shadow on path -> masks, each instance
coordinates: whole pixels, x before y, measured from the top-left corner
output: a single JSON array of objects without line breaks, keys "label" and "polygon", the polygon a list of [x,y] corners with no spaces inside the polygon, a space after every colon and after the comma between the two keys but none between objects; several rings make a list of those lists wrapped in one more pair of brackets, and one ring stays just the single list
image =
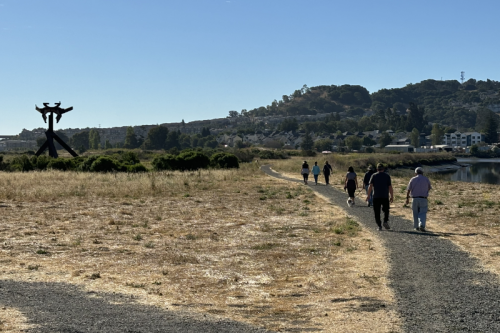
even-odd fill
[{"label": "shadow on path", "polygon": [[[500,290],[498,276],[484,270],[478,261],[446,239],[446,234],[434,233],[422,233],[413,231],[413,222],[397,216],[391,216],[389,221],[392,232],[377,231],[372,210],[362,206],[347,207],[346,203],[347,195],[331,186],[304,185],[330,199],[332,203],[345,208],[349,215],[357,219],[364,227],[371,229],[381,237],[388,252],[388,259],[391,268],[389,274],[390,286],[396,294],[396,309],[402,317],[404,329],[408,332],[500,332]],[[266,165],[260,169],[271,176],[304,184],[299,180],[284,177]],[[469,233],[460,236],[471,236]]]},{"label": "shadow on path", "polygon": [[87,292],[76,286],[62,283],[20,282],[8,280],[0,280],[0,305],[19,309],[28,319],[29,324],[36,325],[28,332],[46,333],[79,333],[88,332],[125,333],[182,332],[205,333],[214,332],[267,332],[243,323],[197,314],[188,313],[184,311],[165,311],[153,306],[149,306],[136,303],[131,296],[118,294]]}]

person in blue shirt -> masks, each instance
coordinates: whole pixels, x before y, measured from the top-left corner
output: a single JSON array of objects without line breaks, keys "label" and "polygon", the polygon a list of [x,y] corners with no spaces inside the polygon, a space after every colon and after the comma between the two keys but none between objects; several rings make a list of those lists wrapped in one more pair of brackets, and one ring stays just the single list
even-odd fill
[{"label": "person in blue shirt", "polygon": [[317,166],[317,162],[315,162],[315,164],[312,169],[313,177],[314,175],[315,185],[318,185],[318,177],[321,171],[318,165]]}]

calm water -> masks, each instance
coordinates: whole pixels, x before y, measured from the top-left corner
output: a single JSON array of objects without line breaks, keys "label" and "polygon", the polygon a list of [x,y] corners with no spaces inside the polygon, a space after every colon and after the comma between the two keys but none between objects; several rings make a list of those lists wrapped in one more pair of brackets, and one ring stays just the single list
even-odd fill
[{"label": "calm water", "polygon": [[454,181],[475,182],[494,184],[500,184],[500,159],[458,159],[458,162],[465,164],[470,164],[470,166],[462,168],[456,171],[448,173],[449,179]]}]

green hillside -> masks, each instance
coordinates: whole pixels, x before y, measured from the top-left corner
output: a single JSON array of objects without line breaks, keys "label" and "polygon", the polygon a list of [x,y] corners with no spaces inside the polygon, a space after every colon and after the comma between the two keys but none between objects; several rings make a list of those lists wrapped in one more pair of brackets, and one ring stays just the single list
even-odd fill
[{"label": "green hillside", "polygon": [[[478,129],[482,127],[481,121],[491,105],[500,105],[500,82],[491,80],[481,81],[470,79],[462,84],[455,80],[445,81],[427,80],[414,84],[409,84],[403,88],[383,89],[370,94],[366,88],[357,85],[325,86],[308,87],[304,85],[301,89],[295,91],[290,95],[283,95],[280,101],[275,100],[269,105],[249,110],[242,110],[241,115],[246,116],[269,116],[314,115],[318,113],[325,113],[346,112],[348,117],[359,118],[368,110],[372,109],[378,118],[371,119],[379,125],[385,127],[382,123],[394,129],[403,129],[406,110],[413,103],[424,110],[424,118],[426,122],[434,122],[464,130],[469,129]],[[361,126],[360,130],[364,130],[366,126]]]}]

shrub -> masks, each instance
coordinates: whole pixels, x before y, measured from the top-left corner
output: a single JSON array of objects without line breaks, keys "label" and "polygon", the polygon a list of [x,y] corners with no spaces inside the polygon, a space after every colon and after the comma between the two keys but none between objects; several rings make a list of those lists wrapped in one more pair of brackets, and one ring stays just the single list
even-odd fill
[{"label": "shrub", "polygon": [[239,163],[238,159],[235,155],[228,153],[224,153],[220,152],[222,153],[217,153],[212,156],[211,159],[211,165],[215,167],[224,168],[239,168]]},{"label": "shrub", "polygon": [[367,152],[365,153],[374,153],[375,151],[376,150],[372,147],[366,147],[365,151]]},{"label": "shrub", "polygon": [[127,151],[120,155],[120,161],[125,164],[132,165],[139,163],[140,163],[140,161],[137,154],[135,152],[131,151]]},{"label": "shrub", "polygon": [[121,171],[122,167],[114,160],[108,157],[103,156],[99,156],[91,165],[90,167],[90,171],[95,172],[102,172]]},{"label": "shrub", "polygon": [[65,171],[73,169],[74,167],[73,161],[71,159],[57,158],[51,158],[47,166],[45,166],[49,169],[51,169]]},{"label": "shrub", "polygon": [[78,166],[78,170],[82,171],[86,171],[86,172],[90,171],[92,164],[100,157],[97,155],[93,156],[90,156],[86,159]]},{"label": "shrub", "polygon": [[284,159],[288,158],[286,154],[284,152],[280,151],[263,150],[259,152],[259,157],[262,159]]},{"label": "shrub", "polygon": [[139,163],[132,165],[128,165],[127,167],[127,171],[132,173],[143,172],[147,172],[148,170],[145,166],[140,163]]},{"label": "shrub", "polygon": [[210,163],[210,159],[204,154],[200,152],[194,151],[187,151],[182,153],[177,156],[178,167],[182,170],[191,170],[204,169],[208,167]]},{"label": "shrub", "polygon": [[11,163],[10,169],[13,171],[20,171],[24,172],[33,170],[34,168],[30,160],[26,155],[22,155],[14,158]]},{"label": "shrub", "polygon": [[32,159],[34,166],[39,170],[43,170],[47,169],[47,167],[50,161],[51,161],[51,157],[50,157],[46,155],[42,155],[37,157],[35,155]]},{"label": "shrub", "polygon": [[154,158],[152,162],[153,168],[158,171],[163,170],[176,170],[178,169],[178,165],[177,161],[176,156],[170,154],[166,154],[164,155],[159,155]]}]

